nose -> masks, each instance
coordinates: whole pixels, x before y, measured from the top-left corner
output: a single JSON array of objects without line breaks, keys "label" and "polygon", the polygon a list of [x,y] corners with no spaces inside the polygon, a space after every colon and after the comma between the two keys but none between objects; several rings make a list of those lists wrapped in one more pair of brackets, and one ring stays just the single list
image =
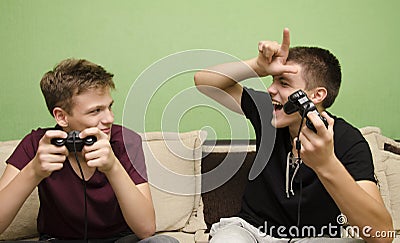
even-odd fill
[{"label": "nose", "polygon": [[110,109],[106,109],[105,113],[102,119],[102,123],[105,124],[112,124],[114,121],[114,115],[112,110]]},{"label": "nose", "polygon": [[272,94],[277,94],[277,89],[275,83],[277,82],[272,82],[271,84],[267,89],[267,91],[268,93],[274,95]]}]

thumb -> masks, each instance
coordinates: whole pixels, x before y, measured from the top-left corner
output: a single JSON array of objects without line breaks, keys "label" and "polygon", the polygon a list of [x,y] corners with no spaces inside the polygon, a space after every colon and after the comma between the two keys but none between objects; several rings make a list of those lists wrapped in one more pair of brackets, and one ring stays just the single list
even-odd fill
[{"label": "thumb", "polygon": [[283,65],[282,68],[282,73],[289,73],[296,74],[298,71],[298,67],[293,65]]}]

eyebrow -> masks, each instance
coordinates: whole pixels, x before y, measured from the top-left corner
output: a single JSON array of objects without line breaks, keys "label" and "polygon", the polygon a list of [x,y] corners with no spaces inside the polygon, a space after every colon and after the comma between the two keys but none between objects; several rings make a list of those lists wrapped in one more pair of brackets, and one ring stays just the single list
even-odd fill
[{"label": "eyebrow", "polygon": [[289,83],[291,83],[294,81],[286,76],[285,77],[283,73],[282,75],[273,76],[273,80],[279,80],[283,79]]}]

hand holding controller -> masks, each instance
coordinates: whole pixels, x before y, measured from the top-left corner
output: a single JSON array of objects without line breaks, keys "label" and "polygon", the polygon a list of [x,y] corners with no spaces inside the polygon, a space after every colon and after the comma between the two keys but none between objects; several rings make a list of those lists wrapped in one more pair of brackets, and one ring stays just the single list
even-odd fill
[{"label": "hand holding controller", "polygon": [[286,114],[291,114],[297,111],[299,112],[301,116],[305,116],[306,118],[306,126],[310,129],[316,133],[317,133],[317,130],[307,116],[308,112],[316,112],[320,118],[324,123],[326,128],[328,128],[328,123],[326,119],[322,116],[319,113],[313,102],[309,100],[305,92],[301,90],[298,90],[292,94],[288,97],[288,101],[283,107]]},{"label": "hand holding controller", "polygon": [[55,138],[51,139],[51,143],[54,145],[59,146],[66,146],[69,152],[81,152],[83,148],[83,146],[89,146],[94,144],[97,140],[96,136],[89,136],[84,138],[80,138],[79,135],[80,131],[72,131],[68,133],[68,137],[64,139],[65,138]]},{"label": "hand holding controller", "polygon": [[[317,133],[317,130],[316,129],[308,117],[306,119],[306,126],[310,129],[316,133]],[[328,128],[328,123],[325,117],[324,117],[316,110],[312,111],[316,113],[317,113],[318,117],[324,122],[326,128]]]}]

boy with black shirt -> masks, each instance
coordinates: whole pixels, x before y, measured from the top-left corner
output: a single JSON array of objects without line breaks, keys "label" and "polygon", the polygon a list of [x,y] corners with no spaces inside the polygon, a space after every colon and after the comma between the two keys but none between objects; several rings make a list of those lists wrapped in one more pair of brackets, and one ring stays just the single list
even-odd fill
[{"label": "boy with black shirt", "polygon": [[[382,241],[391,242],[390,238],[377,238],[375,233],[393,230],[391,217],[385,207],[376,184],[371,153],[367,143],[358,130],[342,119],[329,114],[324,111],[332,105],[339,91],[341,80],[341,73],[339,61],[329,51],[315,47],[290,47],[289,29],[284,29],[282,44],[271,41],[261,41],[258,46],[258,57],[242,62],[220,64],[195,74],[195,84],[199,90],[232,110],[245,115],[250,121],[256,133],[257,155],[254,165],[260,170],[248,183],[243,197],[242,210],[237,217],[223,219],[211,227],[211,242],[285,242],[292,240],[291,242],[324,242],[340,236],[341,227],[345,222],[359,229],[360,236],[367,242]],[[327,128],[315,112],[308,112],[307,117],[316,128],[316,133],[308,128],[298,112],[289,115],[285,113],[283,107],[291,94],[298,90],[303,90],[328,122]],[[242,87],[239,82],[248,78],[269,76],[273,76],[273,80],[266,92]],[[351,239],[355,242],[363,240]],[[348,238],[342,241],[349,242]]]}]

